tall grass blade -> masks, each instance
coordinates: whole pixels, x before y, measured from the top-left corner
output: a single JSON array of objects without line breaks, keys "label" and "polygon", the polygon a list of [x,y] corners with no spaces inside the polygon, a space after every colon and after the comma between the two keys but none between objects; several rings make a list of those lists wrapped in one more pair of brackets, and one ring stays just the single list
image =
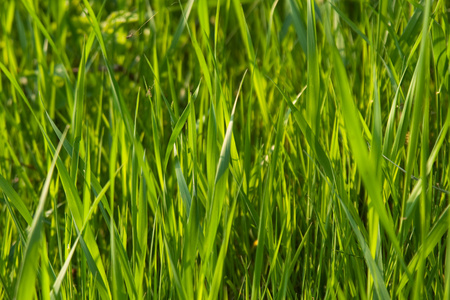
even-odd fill
[{"label": "tall grass blade", "polygon": [[69,128],[67,126],[55,152],[51,165],[49,169],[41,195],[39,200],[39,204],[36,210],[29,232],[23,258],[21,264],[18,280],[16,286],[15,298],[20,299],[31,299],[35,293],[35,290],[29,287],[35,285],[35,280],[38,268],[38,264],[40,255],[40,246],[42,238],[43,214],[47,196],[54,169],[65,137]]}]

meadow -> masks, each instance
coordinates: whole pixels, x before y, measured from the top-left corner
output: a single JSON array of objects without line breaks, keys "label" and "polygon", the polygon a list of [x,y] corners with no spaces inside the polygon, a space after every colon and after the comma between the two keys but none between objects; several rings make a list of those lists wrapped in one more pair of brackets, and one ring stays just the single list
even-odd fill
[{"label": "meadow", "polygon": [[323,0],[156,0],[74,1],[2,0],[0,20],[0,299],[439,299],[450,299],[450,223],[449,204],[450,146],[448,136],[450,121],[449,91],[450,79],[450,6],[446,0],[347,1]]}]

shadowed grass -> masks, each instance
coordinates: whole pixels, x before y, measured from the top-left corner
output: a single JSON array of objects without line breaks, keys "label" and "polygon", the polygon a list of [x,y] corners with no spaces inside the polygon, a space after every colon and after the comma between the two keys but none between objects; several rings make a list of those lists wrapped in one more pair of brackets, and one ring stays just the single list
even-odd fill
[{"label": "shadowed grass", "polygon": [[0,280],[0,298],[77,299],[119,298],[142,299],[332,299],[447,298],[450,292],[449,227],[449,91],[450,65],[448,5],[445,1],[371,1],[367,2],[250,0],[148,1],[53,1],[46,3],[6,0],[0,15]]}]

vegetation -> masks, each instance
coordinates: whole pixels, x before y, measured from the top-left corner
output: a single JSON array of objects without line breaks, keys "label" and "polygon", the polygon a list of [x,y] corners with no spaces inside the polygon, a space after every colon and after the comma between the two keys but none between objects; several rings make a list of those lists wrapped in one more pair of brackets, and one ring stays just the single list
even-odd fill
[{"label": "vegetation", "polygon": [[169,299],[386,299],[391,298],[450,299],[449,177],[450,173],[449,115],[449,2],[441,0],[356,1],[308,0],[197,0],[175,1],[2,0],[0,23],[0,299],[92,299]]}]

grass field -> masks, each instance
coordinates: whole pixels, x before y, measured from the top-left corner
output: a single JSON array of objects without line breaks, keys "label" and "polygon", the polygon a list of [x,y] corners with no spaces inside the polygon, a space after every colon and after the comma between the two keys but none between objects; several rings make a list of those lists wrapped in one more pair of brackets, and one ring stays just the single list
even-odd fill
[{"label": "grass field", "polygon": [[449,103],[450,73],[449,58],[450,7],[446,0],[349,1],[275,0],[155,0],[75,1],[2,0],[0,16],[0,299],[293,299],[450,299],[449,203],[450,185]]}]

